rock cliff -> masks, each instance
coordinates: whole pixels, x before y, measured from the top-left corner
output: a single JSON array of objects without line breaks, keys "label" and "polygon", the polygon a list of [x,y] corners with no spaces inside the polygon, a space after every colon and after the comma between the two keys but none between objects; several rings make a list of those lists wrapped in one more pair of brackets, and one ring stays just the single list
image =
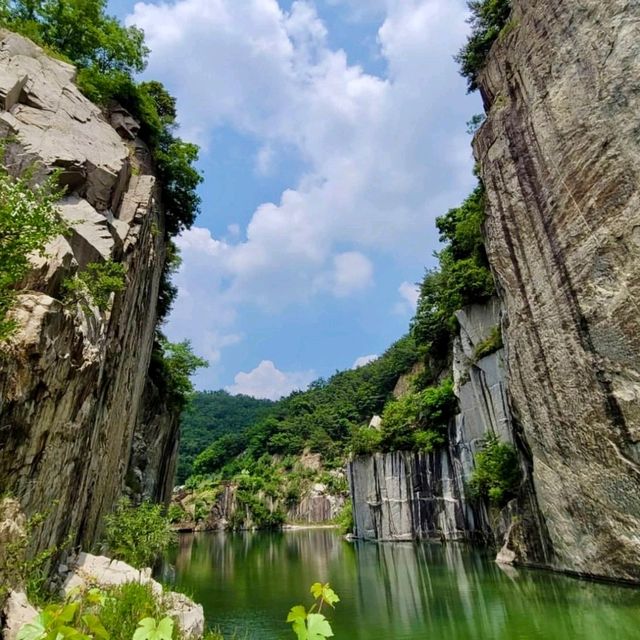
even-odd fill
[{"label": "rock cliff", "polygon": [[[623,0],[608,3],[540,0],[514,0],[512,16],[492,49],[479,83],[488,117],[473,140],[487,196],[486,243],[489,260],[497,282],[500,308],[468,308],[458,314],[461,330],[454,345],[453,364],[460,414],[450,426],[448,447],[428,455],[395,453],[354,460],[350,467],[357,533],[378,539],[494,537],[501,560],[540,565],[581,575],[640,582],[640,315],[637,301],[640,296],[640,214],[640,136],[635,115],[640,107],[640,62],[636,45],[640,32],[640,5]],[[478,440],[489,431],[514,444],[520,455],[523,478],[519,496],[499,515],[472,508],[463,489],[472,469]],[[505,349],[474,362],[473,355],[489,324],[500,321]]]},{"label": "rock cliff", "polygon": [[640,310],[637,302],[640,297],[640,138],[637,115],[640,105],[640,58],[636,47],[640,33],[640,4],[626,0],[599,2],[595,0],[515,0],[512,19],[492,51],[479,83],[488,115],[473,144],[487,191],[486,242],[505,310],[504,334],[509,385],[513,409],[529,447],[535,492],[553,550],[546,562],[556,569],[609,578],[640,581]]},{"label": "rock cliff", "polygon": [[493,433],[512,443],[511,415],[508,407],[502,349],[481,358],[475,356],[476,350],[500,324],[500,305],[495,299],[487,305],[474,305],[459,312],[460,333],[454,344],[453,370],[456,395],[459,399],[460,413],[449,425],[448,445],[428,453],[395,452],[357,457],[349,463],[348,474],[352,494],[355,529],[356,535],[368,539],[389,540],[432,539],[459,540],[492,540],[493,534],[486,506],[468,499],[465,487],[474,469],[473,458],[487,434]]},{"label": "rock cliff", "polygon": [[[68,538],[90,545],[98,534],[100,520],[121,494],[136,430],[144,441],[153,423],[154,440],[146,440],[149,449],[171,451],[176,425],[142,405],[156,323],[156,304],[165,255],[164,216],[147,146],[136,136],[138,125],[119,108],[106,115],[82,96],[74,84],[75,68],[49,57],[28,40],[0,30],[0,136],[7,140],[6,164],[13,173],[35,166],[37,177],[58,169],[67,193],[59,206],[70,232],[50,243],[46,258],[34,260],[32,272],[20,289],[13,314],[19,329],[0,349],[0,492],[9,491],[19,499],[27,514],[49,513],[35,546],[41,549]],[[104,311],[87,300],[80,303],[65,300],[63,283],[90,264],[109,260],[123,264],[126,272],[125,289],[113,295]],[[149,495],[164,497],[172,463],[157,464],[155,454],[142,481]]]}]

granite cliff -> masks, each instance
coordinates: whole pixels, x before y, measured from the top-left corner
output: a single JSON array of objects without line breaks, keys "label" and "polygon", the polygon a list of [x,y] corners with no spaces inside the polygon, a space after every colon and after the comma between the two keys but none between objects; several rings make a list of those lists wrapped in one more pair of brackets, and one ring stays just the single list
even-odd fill
[{"label": "granite cliff", "polygon": [[[32,272],[20,286],[13,315],[19,328],[0,349],[0,491],[15,494],[27,514],[48,513],[34,546],[42,549],[70,537],[77,543],[91,545],[99,534],[100,520],[122,494],[127,469],[138,481],[137,495],[166,499],[174,465],[177,417],[157,402],[147,377],[156,323],[156,306],[166,250],[162,202],[148,147],[138,136],[138,124],[116,104],[106,114],[82,96],[74,84],[75,68],[53,59],[28,40],[6,31],[0,31],[0,135],[6,142],[5,165],[15,174],[34,166],[37,179],[57,169],[66,192],[59,209],[70,230],[50,243],[45,258],[34,259]],[[104,309],[89,300],[73,301],[64,296],[64,283],[91,264],[122,263],[126,275],[123,289],[113,294]]]},{"label": "granite cliff", "polygon": [[638,188],[640,173],[640,142],[636,115],[640,106],[640,62],[636,45],[640,30],[640,6],[632,1],[515,1],[509,31],[494,46],[479,84],[489,116],[473,142],[488,196],[486,230],[487,248],[505,310],[506,361],[513,409],[530,450],[535,491],[553,550],[548,563],[554,568],[605,577],[640,581],[640,454],[638,449],[640,422],[640,316],[637,302],[640,291]]},{"label": "granite cliff", "polygon": [[[465,539],[480,536],[501,547],[500,560],[543,566],[580,575],[640,582],[640,412],[640,316],[637,301],[640,292],[639,229],[640,138],[635,115],[640,105],[640,64],[636,44],[640,31],[640,5],[623,0],[608,3],[540,0],[514,0],[511,18],[492,48],[478,82],[488,116],[473,141],[486,196],[485,243],[500,302],[485,309],[465,309],[458,314],[460,329],[452,357],[460,414],[449,426],[448,446],[429,454],[391,453],[356,459],[349,465],[357,534],[376,539],[434,538]],[[492,515],[465,495],[465,485],[473,468],[478,439],[492,432],[516,446],[524,475],[518,496],[499,514]],[[494,321],[501,324],[504,349],[475,363],[469,357],[473,347]]]}]

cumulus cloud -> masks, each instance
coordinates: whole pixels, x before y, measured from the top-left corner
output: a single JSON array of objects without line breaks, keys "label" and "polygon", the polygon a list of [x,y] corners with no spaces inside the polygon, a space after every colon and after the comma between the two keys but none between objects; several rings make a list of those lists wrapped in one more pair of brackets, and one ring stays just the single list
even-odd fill
[{"label": "cumulus cloud", "polygon": [[376,354],[369,355],[363,356],[357,358],[353,364],[352,369],[356,369],[364,366],[378,359],[380,357]]},{"label": "cumulus cloud", "polygon": [[[151,52],[149,74],[162,79],[178,98],[181,133],[207,146],[215,129],[229,127],[256,140],[255,170],[267,176],[282,153],[294,148],[306,170],[276,201],[259,205],[242,233],[234,228],[227,238],[214,238],[207,229],[193,228],[180,241],[184,262],[178,284],[183,282],[170,330],[190,336],[196,345],[204,331],[223,337],[213,342],[228,343],[237,334],[233,319],[239,304],[250,303],[273,311],[317,295],[344,297],[359,295],[372,285],[380,259],[422,260],[436,247],[433,218],[459,202],[472,185],[469,141],[461,126],[478,107],[465,95],[465,82],[458,77],[452,56],[467,33],[465,0],[376,0],[370,4],[381,20],[378,35],[379,54],[387,62],[388,76],[378,77],[349,62],[346,52],[328,45],[327,29],[311,1],[296,0],[286,12],[273,0],[177,0],[171,3],[138,2],[126,22],[143,27]],[[212,313],[191,325],[186,310],[210,308]],[[357,6],[355,0],[334,0]]]},{"label": "cumulus cloud", "polygon": [[232,394],[242,394],[254,397],[275,400],[287,395],[296,390],[304,390],[317,377],[314,371],[294,372],[283,372],[278,369],[271,360],[264,360],[254,369],[247,373],[241,372],[236,375],[233,385],[226,387],[227,391]]},{"label": "cumulus cloud", "polygon": [[420,289],[418,285],[404,281],[400,286],[398,290],[401,296],[404,300],[411,308],[412,310],[416,309],[420,293]]}]

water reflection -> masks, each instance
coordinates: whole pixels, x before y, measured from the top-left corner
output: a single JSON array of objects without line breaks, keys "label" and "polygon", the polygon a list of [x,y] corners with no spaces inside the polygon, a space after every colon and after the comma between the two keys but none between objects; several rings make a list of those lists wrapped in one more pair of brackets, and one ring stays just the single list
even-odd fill
[{"label": "water reflection", "polygon": [[429,638],[464,640],[569,640],[622,640],[639,637],[640,592],[633,589],[588,583],[543,572],[517,570],[506,573],[481,553],[456,545],[346,543],[332,530],[305,530],[285,533],[199,534],[182,536],[174,557],[176,582],[203,603],[209,622],[228,632],[247,630],[249,639],[262,640],[293,637],[283,621],[290,606],[307,601],[307,587],[316,580],[330,581],[343,599],[332,618],[337,640],[415,640]]}]

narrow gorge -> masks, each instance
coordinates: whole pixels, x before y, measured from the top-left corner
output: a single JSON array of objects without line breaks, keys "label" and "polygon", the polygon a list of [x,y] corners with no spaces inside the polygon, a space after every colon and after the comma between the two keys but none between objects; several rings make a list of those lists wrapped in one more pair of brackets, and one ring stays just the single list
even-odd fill
[{"label": "narrow gorge", "polygon": [[[301,635],[324,604],[335,577],[351,620],[336,621],[337,637],[359,639],[381,633],[398,640],[441,634],[443,638],[628,638],[635,632],[640,583],[640,70],[640,4],[634,0],[481,0],[464,3],[471,34],[455,59],[472,92],[478,90],[485,112],[470,122],[476,187],[463,203],[434,219],[441,243],[419,286],[400,285],[404,302],[383,311],[400,318],[411,302],[410,328],[392,345],[329,375],[323,350],[285,325],[290,359],[314,356],[320,364],[282,373],[269,359],[217,391],[195,391],[194,372],[211,364],[213,381],[232,374],[221,362],[223,349],[234,347],[238,358],[252,358],[252,346],[275,350],[268,333],[287,310],[299,330],[307,313],[343,351],[347,339],[311,298],[332,295],[355,322],[382,312],[364,304],[367,289],[384,278],[364,254],[369,232],[357,229],[360,244],[334,240],[342,253],[319,257],[328,229],[288,229],[283,212],[290,203],[302,220],[303,197],[286,189],[279,204],[261,204],[243,231],[234,221],[222,232],[192,227],[204,193],[197,146],[178,138],[177,102],[158,81],[137,80],[151,54],[135,21],[155,9],[170,12],[186,3],[140,3],[124,25],[104,13],[108,3],[89,0],[106,35],[82,51],[93,32],[56,24],[75,3],[0,2],[0,184],[17,204],[0,201],[0,376],[0,623],[5,640],[120,639],[80,616],[86,606],[102,615],[132,584],[149,598],[131,617],[123,640],[221,640],[239,632],[261,640],[277,635],[287,612],[268,610],[313,583],[320,595],[301,623],[289,612],[298,637],[320,640],[330,635]],[[312,35],[296,31],[317,8],[301,1],[286,9],[269,0],[290,49],[314,69],[285,68],[303,85],[348,55],[331,56],[320,18]],[[260,198],[280,191],[291,155],[312,162],[274,120],[251,161]],[[28,268],[15,268],[7,247],[34,223],[13,219],[28,196],[47,202],[57,217],[45,244],[18,256]],[[206,281],[185,292],[181,330],[201,331],[193,311],[223,318],[202,332],[207,361],[195,355],[190,340],[174,344],[165,337],[166,322],[179,287],[204,269]],[[86,635],[26,635],[18,629],[65,601]],[[246,137],[260,137],[251,113],[225,126],[208,161],[232,165]],[[399,83],[390,64],[387,77],[349,66],[375,98]],[[386,39],[400,9],[391,1],[375,35],[383,56],[398,54]],[[250,244],[272,224],[294,238],[276,238],[282,257]],[[319,272],[281,273],[267,261],[285,260],[307,258]],[[334,139],[356,127],[357,116],[336,98],[345,120],[326,136],[345,153]],[[148,619],[171,627],[163,637],[138,633]],[[347,302],[343,289],[350,278],[363,280],[362,291]],[[299,168],[303,188],[331,182]],[[271,48],[256,36],[249,67]],[[179,123],[194,139],[203,134],[199,122]],[[406,176],[383,170],[389,181],[404,185]],[[222,209],[233,188],[220,182]],[[234,324],[243,313],[252,314],[244,331]],[[247,79],[230,73],[225,82],[238,87]],[[246,180],[247,158],[232,169]],[[557,615],[559,620],[551,635],[545,617]],[[271,154],[281,153],[283,166],[273,169]],[[452,198],[434,194],[431,209]],[[293,302],[299,276],[306,289]],[[180,271],[180,246],[189,265]]]}]

